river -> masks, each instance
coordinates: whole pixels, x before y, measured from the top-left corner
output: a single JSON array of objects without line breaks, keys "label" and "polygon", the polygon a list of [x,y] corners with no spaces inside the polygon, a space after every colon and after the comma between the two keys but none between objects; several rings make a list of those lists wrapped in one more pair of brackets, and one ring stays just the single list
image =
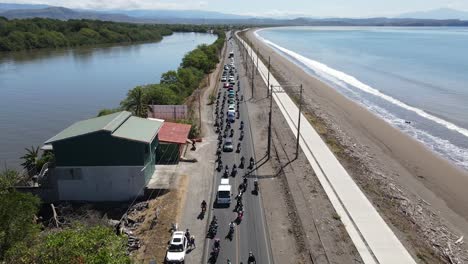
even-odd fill
[{"label": "river", "polygon": [[24,148],[32,146],[42,146],[43,142],[76,121],[96,116],[100,109],[117,107],[128,91],[138,85],[158,82],[162,73],[178,67],[184,55],[200,44],[212,44],[216,39],[216,35],[196,33],[175,33],[159,42],[128,45],[89,47],[71,49],[0,53],[0,161],[2,167],[19,168],[20,158],[25,152]]}]

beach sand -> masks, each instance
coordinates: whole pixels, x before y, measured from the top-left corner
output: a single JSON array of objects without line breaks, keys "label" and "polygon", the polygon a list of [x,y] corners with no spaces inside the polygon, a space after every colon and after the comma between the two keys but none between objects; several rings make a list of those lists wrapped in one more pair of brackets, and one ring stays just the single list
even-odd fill
[{"label": "beach sand", "polygon": [[[440,235],[447,235],[445,242],[452,241],[460,236],[468,236],[468,172],[457,167],[447,160],[443,159],[419,142],[395,128],[360,105],[348,99],[331,87],[318,80],[256,38],[251,29],[245,34],[256,50],[258,47],[260,55],[265,62],[271,57],[272,72],[279,81],[304,85],[304,94],[305,110],[312,116],[316,116],[325,123],[328,133],[337,138],[341,146],[347,147],[342,151],[336,151],[336,155],[386,220],[400,237],[411,239],[406,236],[410,227],[398,223],[399,216],[410,216],[409,224],[418,228],[419,236],[415,239],[428,238],[441,239]],[[441,225],[446,232],[430,231],[430,229],[438,229]],[[385,206],[386,202],[399,203],[393,206]],[[395,215],[395,208],[399,209],[399,215]],[[406,203],[409,208],[400,208]],[[388,201],[389,195],[392,199]]]}]

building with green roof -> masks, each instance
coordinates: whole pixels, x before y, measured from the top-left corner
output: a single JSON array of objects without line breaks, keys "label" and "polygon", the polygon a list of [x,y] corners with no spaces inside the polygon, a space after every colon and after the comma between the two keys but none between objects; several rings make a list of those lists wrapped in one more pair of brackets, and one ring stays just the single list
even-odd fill
[{"label": "building with green roof", "polygon": [[55,156],[55,166],[50,173],[50,177],[55,180],[59,200],[80,201],[122,201],[134,199],[137,195],[142,195],[145,187],[149,181],[155,170],[156,150],[159,144],[157,134],[163,123],[163,120],[150,120],[132,116],[130,112],[124,111],[117,113],[81,121],[75,123],[45,142],[51,145]]}]

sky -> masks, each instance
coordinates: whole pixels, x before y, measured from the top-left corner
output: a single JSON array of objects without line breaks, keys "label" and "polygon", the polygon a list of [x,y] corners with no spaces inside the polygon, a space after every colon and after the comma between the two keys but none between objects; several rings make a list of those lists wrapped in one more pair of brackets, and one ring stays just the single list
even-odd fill
[{"label": "sky", "polygon": [[192,9],[214,11],[236,14],[259,16],[298,16],[305,15],[313,17],[362,17],[393,16],[408,12],[417,11],[423,11],[441,8],[450,8],[462,10],[468,10],[468,0],[285,0],[170,0],[10,0],[4,2],[17,3],[23,3],[46,4],[71,8],[99,9]]}]

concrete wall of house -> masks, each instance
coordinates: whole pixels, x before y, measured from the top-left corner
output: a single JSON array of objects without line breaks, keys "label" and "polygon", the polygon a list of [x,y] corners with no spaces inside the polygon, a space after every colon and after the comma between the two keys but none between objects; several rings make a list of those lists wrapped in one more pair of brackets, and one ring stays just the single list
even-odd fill
[{"label": "concrete wall of house", "polygon": [[178,163],[180,155],[180,149],[179,144],[173,143],[160,142],[156,151],[156,158],[157,156],[156,164],[174,164]]},{"label": "concrete wall of house", "polygon": [[60,141],[53,143],[54,152],[56,159],[56,166],[143,166],[151,160],[155,159],[155,152],[150,150],[149,145],[154,150],[158,144],[157,136],[151,144],[142,143],[114,137],[109,132],[103,131],[94,133]]},{"label": "concrete wall of house", "polygon": [[90,167],[55,167],[52,172],[57,180],[58,195],[59,200],[66,201],[126,201],[134,199],[137,195],[143,195],[143,190],[147,183],[143,166],[94,166]]}]

